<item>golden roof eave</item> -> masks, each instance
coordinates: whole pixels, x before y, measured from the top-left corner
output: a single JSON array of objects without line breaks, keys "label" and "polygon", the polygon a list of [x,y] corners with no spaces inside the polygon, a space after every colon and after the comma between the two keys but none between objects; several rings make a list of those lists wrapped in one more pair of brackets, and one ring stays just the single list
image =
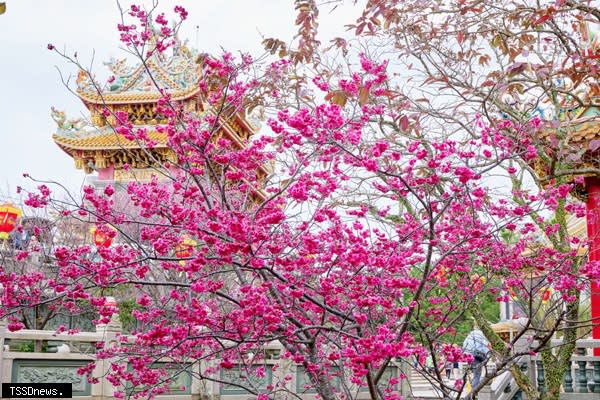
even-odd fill
[{"label": "golden roof eave", "polygon": [[[100,150],[124,150],[128,149],[145,148],[149,147],[142,141],[130,140],[117,133],[107,133],[104,134],[78,138],[79,137],[68,137],[54,134],[53,139],[57,145],[61,147],[64,151],[71,150],[87,151]],[[157,143],[152,147],[157,148],[167,148],[167,137],[166,133],[153,132],[148,133],[149,140]]]},{"label": "golden roof eave", "polygon": [[[576,175],[585,176],[595,176],[595,173],[583,172],[583,170],[600,167],[598,160],[599,153],[596,146],[591,146],[592,142],[600,139],[600,115],[593,115],[573,119],[561,122],[553,127],[547,127],[538,133],[538,137],[539,143],[549,151],[548,155],[553,156],[557,146],[553,141],[563,141],[568,145],[575,149],[579,148],[583,151],[580,159],[572,168]],[[535,172],[537,178],[541,180],[543,187],[546,187],[550,179],[553,178],[554,171],[550,171],[551,166],[541,158],[536,159],[528,162]],[[584,184],[575,184],[571,194],[581,201],[587,201],[587,192]],[[574,183],[574,175],[565,176],[566,182]],[[561,138],[556,137],[560,132]],[[576,171],[581,168],[581,172]]]},{"label": "golden roof eave", "polygon": [[[596,139],[600,138],[600,116],[592,116],[590,117],[586,117],[575,119],[561,123],[559,128],[564,130],[570,142],[577,143]],[[540,138],[547,138],[556,132],[556,128],[546,129],[540,133]]]},{"label": "golden roof eave", "polygon": [[[100,94],[97,92],[91,92],[78,89],[77,94],[84,102],[94,104],[120,104],[143,103],[154,103],[161,99],[164,95],[159,92],[152,91],[150,92],[135,92],[113,93],[106,93]],[[197,86],[183,90],[179,90],[168,92],[172,100],[176,101],[189,99],[199,94],[200,88]]]}]

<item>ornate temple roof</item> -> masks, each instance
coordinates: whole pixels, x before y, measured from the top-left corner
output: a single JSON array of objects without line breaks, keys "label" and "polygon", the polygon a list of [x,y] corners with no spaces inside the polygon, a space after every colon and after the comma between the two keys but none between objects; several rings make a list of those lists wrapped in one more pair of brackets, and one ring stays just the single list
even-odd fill
[{"label": "ornate temple roof", "polygon": [[170,95],[173,100],[183,100],[198,94],[201,65],[197,62],[198,56],[177,39],[171,49],[163,53],[156,51],[149,57],[135,66],[130,67],[125,59],[118,60],[114,59],[104,63],[113,74],[105,85],[99,84],[88,72],[80,71],[77,80],[77,93],[84,102],[96,104],[121,104],[155,102],[163,96],[159,88]]},{"label": "ornate temple roof", "polygon": [[[595,169],[600,168],[599,154],[600,126],[600,96],[594,91],[593,95],[588,97],[589,104],[584,106],[577,106],[565,109],[560,113],[554,126],[539,133],[539,139],[547,143],[546,148],[552,157],[557,150],[556,145],[556,136],[559,131],[566,140],[565,146],[569,146],[571,150],[579,152],[579,156],[572,160],[572,169]],[[556,171],[542,159],[536,159],[531,165],[537,175],[542,181],[545,186]],[[587,191],[584,185],[576,183],[571,194],[584,202],[587,197]],[[578,172],[577,174],[583,176],[596,176],[592,172]],[[568,181],[574,182],[574,176],[567,176]]]},{"label": "ornate temple roof", "polygon": [[[64,112],[52,107],[52,117],[57,124],[57,132],[52,136],[57,145],[74,159],[76,168],[83,169],[88,173],[113,166],[115,173],[126,165],[135,168],[159,167],[166,162],[176,163],[176,155],[168,146],[167,134],[157,132],[157,125],[168,124],[168,119],[157,110],[157,102],[167,93],[178,110],[200,116],[208,114],[218,119],[220,125],[215,137],[226,137],[238,148],[245,147],[245,141],[260,127],[255,118],[234,110],[230,113],[221,111],[218,115],[208,106],[200,89],[200,81],[202,77],[205,55],[198,55],[175,38],[175,43],[165,52],[155,52],[135,66],[129,66],[126,59],[117,60],[113,59],[105,64],[113,75],[103,85],[86,71],[80,71],[77,80],[77,93],[89,111],[89,118],[68,119]],[[116,121],[120,114],[127,115],[128,122],[135,128],[145,128],[152,145],[128,139],[114,129],[118,125]],[[259,168],[264,175],[264,168]]]},{"label": "ornate temple roof", "polygon": [[[600,108],[597,107],[600,105],[600,98],[595,98],[591,100],[593,105],[582,107],[578,107],[565,112],[559,117],[560,123],[559,128],[568,132],[570,142],[578,143],[592,140],[600,138]],[[548,137],[556,131],[553,129],[544,131],[541,136]]]},{"label": "ornate temple roof", "polygon": [[[64,151],[73,157],[76,152],[81,155],[81,151],[138,149],[145,146],[141,143],[129,140],[114,130],[116,116],[119,111],[127,113],[129,122],[137,128],[147,128],[150,140],[156,143],[154,147],[163,148],[167,146],[167,135],[156,132],[156,125],[167,122],[164,117],[156,112],[156,103],[168,93],[173,101],[184,101],[186,111],[198,111],[198,105],[201,101],[199,83],[201,75],[201,65],[197,61],[199,57],[176,38],[174,44],[163,53],[156,51],[135,66],[130,66],[125,59],[112,59],[105,63],[112,75],[105,84],[101,84],[90,74],[83,70],[79,72],[76,82],[78,95],[90,111],[89,119],[67,119],[65,113],[52,107],[52,116],[58,127],[53,139]],[[152,43],[157,38],[153,36],[149,43],[149,48],[153,48]]]},{"label": "ornate temple roof", "polygon": [[[572,142],[582,142],[589,141],[595,139],[600,138],[600,115],[596,116],[583,118],[578,119],[572,122],[561,127],[567,128],[571,127],[570,140]],[[573,126],[575,122],[576,126]]]},{"label": "ornate temple roof", "polygon": [[[72,150],[97,150],[126,149],[139,148],[140,144],[138,141],[130,140],[119,134],[105,130],[105,132],[100,131],[96,134],[92,134],[88,136],[69,136],[56,134],[52,135],[55,142],[68,153]],[[167,138],[166,134],[153,131],[148,134],[149,139],[157,144],[153,147],[167,147]]]}]

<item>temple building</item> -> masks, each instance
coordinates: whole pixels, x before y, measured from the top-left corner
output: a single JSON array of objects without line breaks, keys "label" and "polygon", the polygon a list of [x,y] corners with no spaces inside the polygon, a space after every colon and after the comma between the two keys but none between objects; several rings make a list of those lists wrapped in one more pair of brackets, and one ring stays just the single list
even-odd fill
[{"label": "temple building", "polygon": [[[174,172],[178,163],[176,152],[169,147],[168,135],[162,127],[169,123],[168,119],[157,110],[167,94],[173,108],[180,116],[193,114],[201,121],[213,116],[216,122],[211,140],[227,139],[233,149],[243,149],[253,135],[258,131],[260,124],[255,116],[223,107],[217,111],[208,105],[207,96],[201,89],[207,55],[197,54],[178,41],[164,53],[156,52],[133,67],[127,64],[127,60],[112,60],[105,63],[111,75],[106,84],[101,84],[87,71],[78,71],[76,93],[89,112],[88,118],[68,119],[64,112],[52,107],[52,117],[57,124],[57,130],[53,135],[54,142],[73,159],[75,167],[88,174],[87,183],[99,189],[111,183],[115,187],[114,209],[123,212],[131,212],[132,220],[111,228],[118,232],[114,242],[141,241],[140,234],[143,223],[125,190],[126,184],[131,181],[144,182],[155,178],[160,180]],[[89,221],[83,223],[89,232],[84,232],[86,242],[93,243],[99,248],[111,246],[114,240],[96,229],[94,216],[90,214]],[[196,243],[191,237],[183,236],[182,243],[174,249],[174,257],[188,257],[191,249]],[[133,131],[140,129],[146,132],[144,140],[133,138],[129,129],[122,133],[118,126],[131,126]],[[256,180],[261,186],[268,173],[267,167],[261,166],[256,169]],[[250,194],[248,204],[255,204],[265,198],[259,186],[258,190]],[[181,275],[176,275],[173,279],[181,279]]]},{"label": "temple building", "polygon": [[[587,255],[590,261],[600,261],[600,176],[597,172],[600,168],[600,87],[592,85],[587,93],[579,93],[585,104],[566,104],[555,118],[556,122],[554,127],[542,130],[537,138],[544,147],[548,158],[538,158],[530,164],[544,187],[560,175],[565,183],[574,184],[570,194],[586,204],[587,212],[585,217],[567,216],[567,229],[570,237],[577,237],[582,244],[589,241],[588,246],[573,245],[579,256]],[[526,307],[529,302],[511,298],[507,303],[501,303],[500,322],[491,326],[494,330],[507,340],[523,328],[529,314],[528,310],[522,308],[522,302]],[[596,320],[600,319],[600,281],[591,279],[589,289],[581,292],[581,303],[590,305],[592,319]],[[540,289],[540,298],[543,303],[551,298],[553,289],[547,285]],[[552,245],[545,235],[539,233],[539,247],[551,247]],[[593,339],[600,339],[600,324],[593,324]],[[535,272],[532,272],[531,285],[535,287],[538,283]],[[569,152],[578,156],[569,158]],[[600,348],[594,355],[600,356]],[[560,139],[560,149],[564,154],[558,152]],[[565,176],[565,170],[570,172]],[[584,179],[574,179],[578,176]]]},{"label": "temple building", "polygon": [[[79,71],[76,92],[89,111],[89,119],[67,119],[64,112],[52,107],[52,117],[59,127],[53,137],[55,143],[73,159],[76,168],[84,170],[87,174],[98,173],[91,181],[99,184],[111,182],[146,181],[153,175],[157,175],[167,162],[172,165],[177,163],[175,152],[168,146],[166,133],[159,132],[156,126],[167,122],[165,117],[156,112],[157,104],[165,92],[170,96],[172,104],[183,111],[195,113],[199,116],[209,114],[216,115],[207,105],[199,86],[202,75],[205,56],[196,54],[178,41],[167,54],[156,52],[142,63],[132,67],[124,60],[115,60],[105,63],[112,75],[106,84],[100,84],[86,71]],[[219,130],[215,136],[227,138],[236,146],[243,147],[245,142],[258,128],[258,123],[253,123],[242,113],[237,112],[227,116],[219,115]],[[121,111],[127,114],[128,121],[135,129],[142,128],[147,130],[147,137],[152,143],[151,147],[141,140],[130,140],[115,130],[117,118]],[[257,174],[266,174],[261,169]]]}]

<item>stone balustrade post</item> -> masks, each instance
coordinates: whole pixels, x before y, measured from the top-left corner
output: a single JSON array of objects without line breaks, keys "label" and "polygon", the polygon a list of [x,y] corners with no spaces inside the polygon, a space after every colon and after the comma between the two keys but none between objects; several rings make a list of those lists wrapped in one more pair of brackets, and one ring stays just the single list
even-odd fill
[{"label": "stone balustrade post", "polygon": [[546,387],[543,363],[541,359],[537,359],[539,360],[536,360],[537,372],[537,388],[540,393],[545,393],[546,391]]},{"label": "stone balustrade post", "polygon": [[537,377],[536,376],[536,362],[534,357],[529,357],[527,363],[528,363],[527,368],[527,375],[531,382],[536,382]]},{"label": "stone balustrade post", "polygon": [[401,357],[400,362],[400,374],[404,374],[406,377],[400,380],[400,391],[401,395],[405,398],[409,397],[409,394],[411,389],[410,385],[410,381],[412,377],[412,373],[411,362]]},{"label": "stone balustrade post", "polygon": [[[111,359],[96,360],[96,366],[92,377],[99,379],[99,383],[92,385],[92,400],[108,400],[114,398],[114,394],[118,389],[113,386],[106,378],[106,376],[110,370],[112,365],[119,360]],[[96,327],[96,332],[102,334],[102,340],[104,344],[104,348],[108,348],[117,342],[118,338],[122,331],[122,325],[118,313],[114,313],[109,323],[105,324],[98,324]],[[107,297],[106,301],[107,305],[116,305],[115,299],[111,297]]]},{"label": "stone balustrade post", "polygon": [[205,386],[199,378],[201,371],[201,361],[197,361],[199,362],[194,363],[192,367],[191,388],[190,387],[191,397],[192,400],[200,400],[206,397],[206,393]]},{"label": "stone balustrade post", "polygon": [[[588,393],[587,381],[586,370],[586,366],[587,362],[585,360],[577,361],[578,367],[576,375],[577,379],[577,393]],[[581,356],[585,356],[587,352],[585,348],[577,348],[577,355]]]},{"label": "stone balustrade post", "polygon": [[[273,382],[279,381],[280,382],[284,382],[284,388],[292,393],[296,391],[294,385],[296,381],[297,372],[296,367],[293,362],[289,359],[284,359],[280,357],[278,361],[278,370],[273,376]],[[285,378],[286,375],[291,375],[292,379],[286,381]],[[275,378],[277,375],[277,381]]]},{"label": "stone balustrade post", "polygon": [[563,386],[566,393],[572,393],[574,392],[573,387],[573,378],[572,374],[573,364],[571,360],[569,360],[569,365],[564,374],[563,379]]},{"label": "stone balustrade post", "polygon": [[592,362],[593,368],[593,379],[592,377],[594,384],[594,393],[600,393],[600,361],[594,361]]},{"label": "stone balustrade post", "polygon": [[[481,389],[477,394],[477,399],[482,400],[495,400],[495,397],[492,391],[491,386],[492,385],[488,384],[481,388]],[[473,391],[476,388],[472,388]]]}]

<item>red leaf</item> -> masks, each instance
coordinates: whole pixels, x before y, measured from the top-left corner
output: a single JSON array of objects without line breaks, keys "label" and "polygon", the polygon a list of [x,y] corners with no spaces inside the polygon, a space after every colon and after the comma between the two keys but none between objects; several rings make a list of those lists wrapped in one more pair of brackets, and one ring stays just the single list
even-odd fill
[{"label": "red leaf", "polygon": [[527,63],[519,62],[515,62],[507,68],[507,75],[510,77],[517,75],[523,72],[528,68],[529,64]]},{"label": "red leaf", "polygon": [[533,26],[542,24],[551,18],[551,15],[547,14],[542,16],[533,22]]},{"label": "red leaf", "polygon": [[407,116],[402,116],[400,119],[400,128],[403,132],[407,132],[409,128],[410,122]]},{"label": "red leaf", "polygon": [[363,31],[365,27],[365,23],[364,22],[360,24],[356,27],[355,35],[360,35]]}]

